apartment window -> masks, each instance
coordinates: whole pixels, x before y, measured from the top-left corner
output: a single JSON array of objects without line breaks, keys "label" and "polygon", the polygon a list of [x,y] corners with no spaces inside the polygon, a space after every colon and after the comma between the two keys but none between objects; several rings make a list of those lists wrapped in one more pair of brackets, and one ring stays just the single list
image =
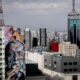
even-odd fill
[{"label": "apartment window", "polygon": [[55,62],[54,60],[54,64],[57,64],[56,60]]},{"label": "apartment window", "polygon": [[77,65],[77,62],[72,63],[75,65]]},{"label": "apartment window", "polygon": [[47,65],[44,66],[47,67]]},{"label": "apartment window", "polygon": [[3,49],[1,48],[0,48],[1,51]]},{"label": "apartment window", "polygon": [[1,73],[0,73],[1,76],[3,74]]},{"label": "apartment window", "polygon": [[2,44],[3,43],[0,43],[0,47]]},{"label": "apartment window", "polygon": [[69,69],[70,73],[72,70],[73,69]]},{"label": "apartment window", "polygon": [[2,61],[2,58],[0,58],[0,61]]},{"label": "apartment window", "polygon": [[0,38],[0,41],[2,41],[2,38]]},{"label": "apartment window", "polygon": [[65,69],[64,68],[64,72],[67,72],[69,70]]},{"label": "apartment window", "polygon": [[73,75],[72,78],[72,80],[78,80],[77,75]]},{"label": "apartment window", "polygon": [[67,65],[67,62],[65,62],[64,65]]},{"label": "apartment window", "polygon": [[47,61],[45,58],[45,63]]},{"label": "apartment window", "polygon": [[0,57],[2,54],[3,53],[0,53]]},{"label": "apartment window", "polygon": [[72,62],[69,62],[69,65],[72,65]]},{"label": "apartment window", "polygon": [[2,63],[0,63],[0,66],[2,66]]},{"label": "apartment window", "polygon": [[75,69],[74,67],[73,71],[77,71],[76,67]]},{"label": "apartment window", "polygon": [[1,71],[3,69],[1,68],[0,68]]}]

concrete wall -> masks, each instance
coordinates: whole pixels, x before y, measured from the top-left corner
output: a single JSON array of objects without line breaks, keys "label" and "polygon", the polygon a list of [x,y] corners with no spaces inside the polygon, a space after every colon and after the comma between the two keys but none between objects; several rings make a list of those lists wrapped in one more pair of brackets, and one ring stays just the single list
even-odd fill
[{"label": "concrete wall", "polygon": [[38,76],[34,77],[27,77],[26,80],[46,80],[46,77],[44,76]]},{"label": "concrete wall", "polygon": [[37,63],[38,63],[38,67],[41,71],[43,69],[44,65],[44,59],[43,55],[40,54],[35,52],[33,53],[34,52],[30,52],[26,51],[26,55],[25,58],[28,59],[29,59]]}]

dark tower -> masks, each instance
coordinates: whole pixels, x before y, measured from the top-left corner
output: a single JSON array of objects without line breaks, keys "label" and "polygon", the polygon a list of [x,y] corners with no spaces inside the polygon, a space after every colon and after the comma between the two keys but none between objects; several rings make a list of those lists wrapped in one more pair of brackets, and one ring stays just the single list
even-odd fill
[{"label": "dark tower", "polygon": [[75,6],[75,0],[72,0],[72,8],[73,6],[72,10],[68,15],[68,41],[70,41],[72,43],[77,44],[77,47],[78,45],[80,49],[80,15],[77,11],[76,13]]},{"label": "dark tower", "polygon": [[35,37],[33,37],[33,42],[32,40],[33,47],[37,47],[38,45],[38,39]]}]

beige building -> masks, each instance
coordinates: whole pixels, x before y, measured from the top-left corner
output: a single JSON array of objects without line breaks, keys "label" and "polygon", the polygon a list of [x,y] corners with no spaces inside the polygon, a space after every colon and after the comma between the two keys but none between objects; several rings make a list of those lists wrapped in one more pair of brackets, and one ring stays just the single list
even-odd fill
[{"label": "beige building", "polygon": [[59,44],[59,52],[60,52],[65,56],[76,56],[76,51],[78,48],[76,44],[72,44],[69,42],[63,42]]}]

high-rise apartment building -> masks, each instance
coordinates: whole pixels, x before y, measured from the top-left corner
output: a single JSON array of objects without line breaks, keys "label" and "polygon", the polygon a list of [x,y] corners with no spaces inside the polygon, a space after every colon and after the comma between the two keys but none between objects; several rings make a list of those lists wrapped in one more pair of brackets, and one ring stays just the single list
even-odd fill
[{"label": "high-rise apartment building", "polygon": [[63,42],[59,44],[59,52],[60,52],[65,56],[76,56],[76,52],[78,48],[76,44],[72,44],[69,42]]},{"label": "high-rise apartment building", "polygon": [[0,80],[5,80],[5,51],[4,38],[4,27],[0,27]]},{"label": "high-rise apartment building", "polygon": [[75,0],[72,0],[73,5],[73,9],[72,10],[68,15],[68,41],[70,41],[70,42],[78,45],[80,49],[80,14],[76,12],[75,7]]},{"label": "high-rise apartment building", "polygon": [[0,80],[5,80],[5,52],[4,39],[4,25],[3,14],[2,1],[3,0],[0,0]]}]

